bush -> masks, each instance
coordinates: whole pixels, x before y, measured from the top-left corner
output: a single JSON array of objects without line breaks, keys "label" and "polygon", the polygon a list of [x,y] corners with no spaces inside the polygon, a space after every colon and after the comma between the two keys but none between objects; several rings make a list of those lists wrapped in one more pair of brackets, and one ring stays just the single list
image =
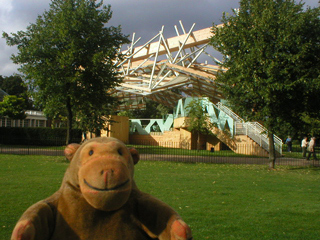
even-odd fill
[{"label": "bush", "polygon": [[292,143],[294,145],[300,145],[300,141],[298,140],[293,140]]},{"label": "bush", "polygon": [[[0,137],[1,135],[0,142],[1,144],[20,145],[26,145],[49,146],[58,146],[65,145],[66,142],[67,130],[66,128],[58,128],[54,129],[50,128],[26,128],[4,127],[0,127]],[[73,137],[72,142],[80,142],[82,133],[80,129],[72,129]]]}]

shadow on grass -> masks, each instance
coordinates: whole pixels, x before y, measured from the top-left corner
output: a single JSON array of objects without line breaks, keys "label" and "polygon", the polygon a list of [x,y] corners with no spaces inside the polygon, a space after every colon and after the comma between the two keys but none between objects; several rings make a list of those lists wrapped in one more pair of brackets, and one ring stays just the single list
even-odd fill
[{"label": "shadow on grass", "polygon": [[303,166],[305,167],[291,167],[287,170],[293,171],[298,170],[302,170],[302,169],[306,170],[307,169],[313,171],[320,171],[320,168],[315,166],[311,166],[307,167]]}]

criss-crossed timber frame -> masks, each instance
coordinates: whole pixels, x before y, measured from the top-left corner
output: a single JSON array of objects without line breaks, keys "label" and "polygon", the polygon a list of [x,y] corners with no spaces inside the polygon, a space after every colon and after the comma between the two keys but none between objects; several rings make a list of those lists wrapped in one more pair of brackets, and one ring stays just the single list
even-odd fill
[{"label": "criss-crossed timber frame", "polygon": [[[174,107],[181,98],[186,96],[203,97],[208,97],[212,103],[218,103],[223,96],[217,89],[214,79],[219,68],[216,64],[218,60],[210,55],[206,50],[209,43],[209,39],[212,35],[210,28],[193,31],[195,25],[194,23],[187,33],[180,20],[180,24],[182,31],[181,36],[178,29],[175,25],[177,36],[166,39],[163,34],[164,30],[164,25],[159,33],[143,45],[136,47],[140,39],[135,40],[135,34],[133,34],[131,44],[126,51],[121,52],[124,56],[123,60],[117,60],[116,65],[119,69],[119,76],[123,78],[123,82],[113,91],[125,104],[121,105],[120,109],[141,108],[144,104],[142,99],[146,97],[170,107]],[[211,64],[200,62],[201,57],[204,53],[212,60]]]},{"label": "criss-crossed timber frame", "polygon": [[[131,44],[126,51],[121,52],[124,56],[124,60],[117,60],[116,65],[119,69],[119,75],[123,78],[123,82],[113,92],[125,103],[121,105],[120,110],[144,107],[143,98],[149,98],[164,105],[174,108],[181,98],[190,96],[193,97],[201,97],[208,100],[207,108],[211,108],[211,116],[214,122],[219,122],[221,130],[224,130],[224,124],[228,124],[229,128],[232,133],[236,128],[236,123],[240,123],[245,132],[241,133],[246,135],[255,141],[262,147],[268,151],[269,147],[266,132],[268,131],[262,127],[256,128],[258,123],[246,123],[239,117],[229,109],[221,104],[220,100],[224,98],[221,92],[217,89],[216,76],[218,70],[223,70],[216,64],[220,61],[209,54],[206,50],[212,35],[211,28],[205,28],[194,32],[195,23],[187,33],[180,21],[182,32],[182,36],[175,25],[177,36],[166,39],[163,34],[164,26],[156,36],[143,45],[136,47],[140,39],[135,40],[135,33],[133,35]],[[280,154],[282,150],[282,139],[275,137],[277,150]],[[209,56],[213,63],[201,62],[203,53]],[[213,114],[213,107],[223,112],[217,115]],[[265,140],[261,138],[266,134]],[[234,134],[238,134],[235,130]]]}]

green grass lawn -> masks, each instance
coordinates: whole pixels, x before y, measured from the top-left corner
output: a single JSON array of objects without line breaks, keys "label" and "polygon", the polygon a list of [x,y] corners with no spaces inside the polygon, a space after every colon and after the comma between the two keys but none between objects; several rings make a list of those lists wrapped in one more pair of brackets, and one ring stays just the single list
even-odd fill
[{"label": "green grass lawn", "polygon": [[171,155],[175,155],[196,156],[205,156],[220,157],[218,156],[227,157],[242,157],[251,158],[255,158],[258,156],[250,155],[238,154],[232,151],[233,150],[228,150],[214,151],[212,152],[208,150],[193,150],[178,148],[174,148],[158,146],[138,145],[128,145],[135,148],[140,152],[138,153],[147,154],[156,154]]},{"label": "green grass lawn", "polygon": [[[193,150],[178,148],[158,146],[146,145],[142,145],[130,144],[129,147],[133,147],[137,149],[141,154],[150,154],[173,155],[196,156],[226,157],[239,157],[252,158],[256,158],[259,156],[250,155],[238,154],[230,150],[226,150],[214,151],[212,152],[208,150]],[[37,146],[29,145],[31,146],[23,145],[0,145],[0,153],[2,148],[5,149],[29,149],[36,150],[34,149],[45,150],[64,150],[66,146]],[[293,145],[293,152],[287,152],[287,145],[284,144],[282,153],[283,157],[290,158],[296,158],[301,159],[302,157],[301,147],[298,145]],[[316,148],[317,156],[320,152],[320,147]]]},{"label": "green grass lawn", "polygon": [[[153,154],[174,155],[197,156],[210,156],[217,157],[221,156],[226,157],[238,157],[255,158],[258,156],[250,155],[238,154],[234,152],[231,150],[226,150],[216,151],[212,152],[207,150],[198,150],[200,151],[179,148],[165,147],[159,146],[143,145],[139,145],[129,144],[128,147],[133,147],[137,149],[141,154]],[[1,153],[1,148],[6,149],[30,149],[35,150],[33,149],[46,150],[64,150],[66,146],[37,146],[15,145],[1,145],[0,143],[0,151]]]},{"label": "green grass lawn", "polygon": [[[136,182],[140,189],[153,195],[169,204],[177,210],[192,229],[194,238],[198,240],[207,239],[277,239],[297,239],[320,240],[320,168],[304,168],[278,167],[273,171],[267,170],[267,166],[249,165],[200,164],[192,164],[165,162],[140,161],[136,166],[135,173]],[[52,194],[59,188],[64,172],[68,165],[63,157],[0,155],[0,239],[9,239],[13,228],[16,222],[25,209],[32,204]]]}]

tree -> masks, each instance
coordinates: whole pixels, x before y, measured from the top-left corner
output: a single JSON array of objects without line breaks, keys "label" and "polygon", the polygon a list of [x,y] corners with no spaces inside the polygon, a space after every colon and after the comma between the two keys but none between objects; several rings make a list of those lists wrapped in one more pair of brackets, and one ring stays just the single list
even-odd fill
[{"label": "tree", "polygon": [[6,92],[10,95],[15,95],[19,97],[25,97],[27,94],[27,88],[24,84],[23,80],[22,80],[21,76],[17,75],[11,75],[13,76],[5,77],[1,77],[2,79],[0,82],[0,88]]},{"label": "tree", "polygon": [[[67,143],[72,139],[71,132],[74,120],[85,121],[90,118],[100,121],[102,116],[108,116],[111,108],[116,106],[117,101],[115,97],[108,94],[108,90],[118,85],[121,81],[115,68],[113,61],[118,55],[118,50],[122,44],[128,43],[127,37],[122,34],[120,27],[104,26],[112,18],[111,5],[103,6],[103,0],[98,3],[92,0],[51,0],[50,9],[37,18],[36,22],[29,25],[26,31],[19,31],[11,36],[3,32],[3,37],[7,39],[7,44],[11,46],[18,45],[18,54],[11,56],[14,63],[21,64],[20,71],[24,74],[36,105],[41,107],[49,118],[60,115],[67,117],[68,128]],[[95,120],[90,122],[97,129],[101,127]]]},{"label": "tree", "polygon": [[28,93],[28,89],[21,76],[16,74],[11,76],[5,77],[0,76],[0,88],[10,95],[14,95],[20,98],[21,98],[25,99],[26,105],[26,109],[30,109],[28,110],[34,109],[33,101],[29,98]]},{"label": "tree", "polygon": [[[106,106],[106,108],[102,110],[87,106],[82,110],[81,110],[77,113],[77,117],[82,120],[75,123],[77,127],[84,130],[84,132],[96,133],[95,134],[96,136],[100,136],[101,132],[100,131],[101,129],[108,130],[106,122],[107,123],[111,124],[115,121],[111,120],[110,115],[114,113],[114,107],[118,104],[115,100],[114,103],[115,104]],[[105,114],[107,110],[108,114]],[[87,104],[91,104],[89,103],[84,103]]]},{"label": "tree", "polygon": [[188,116],[186,124],[188,126],[188,130],[193,133],[197,134],[197,150],[200,150],[200,134],[208,135],[213,134],[212,132],[212,128],[216,126],[215,124],[211,122],[209,115],[206,113],[205,108],[202,103],[200,99],[194,99],[187,105],[186,110],[188,112]]},{"label": "tree", "polygon": [[5,95],[2,102],[0,102],[0,116],[8,116],[9,118],[16,119],[22,119],[26,118],[25,109],[26,111],[26,103],[25,99],[17,97],[18,96],[12,95]]},{"label": "tree", "polygon": [[320,118],[316,118],[310,117],[310,115],[305,114],[302,116],[302,120],[306,123],[305,124],[304,128],[307,128],[307,131],[304,131],[311,134],[311,136],[319,136],[320,134]]},{"label": "tree", "polygon": [[145,101],[146,106],[145,109],[137,109],[119,112],[118,115],[122,116],[126,116],[130,118],[138,118],[136,119],[143,118],[154,118],[154,119],[158,118],[162,118],[162,117],[167,115],[171,110],[172,113],[172,110],[168,107],[152,100],[146,98]]},{"label": "tree", "polygon": [[4,79],[2,75],[0,75],[0,89],[3,83]]},{"label": "tree", "polygon": [[228,71],[221,70],[217,77],[216,81],[221,84],[221,89],[228,100],[232,105],[235,111],[251,120],[262,122],[268,129],[270,149],[269,153],[270,167],[274,168],[275,158],[273,134],[280,129],[283,123],[288,123],[296,129],[302,123],[302,114],[310,110],[319,113],[319,104],[315,105],[310,109],[310,102],[315,101],[310,96],[319,94],[320,38],[320,29],[319,8],[308,8],[304,10],[303,3],[296,3],[292,0],[241,0],[239,9],[233,11],[233,15],[224,14],[222,18],[223,27],[213,26],[213,36],[211,40],[211,45],[223,54],[224,60],[221,66]]}]

